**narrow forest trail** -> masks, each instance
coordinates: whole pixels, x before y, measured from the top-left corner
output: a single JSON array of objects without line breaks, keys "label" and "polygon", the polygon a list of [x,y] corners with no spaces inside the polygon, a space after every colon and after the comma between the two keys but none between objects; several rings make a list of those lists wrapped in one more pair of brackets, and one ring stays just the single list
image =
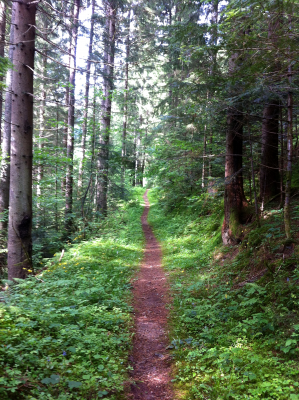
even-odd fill
[{"label": "narrow forest trail", "polygon": [[146,192],[144,196],[145,204],[145,209],[141,219],[143,230],[145,235],[146,243],[145,254],[138,277],[133,286],[135,319],[135,334],[133,342],[133,349],[131,357],[131,361],[133,366],[132,377],[134,382],[131,387],[130,399],[137,400],[173,400],[173,395],[171,385],[171,361],[166,349],[167,345],[167,323],[168,311],[165,306],[169,299],[165,274],[161,267],[162,252],[159,244],[154,235],[152,230],[147,221],[150,206]]}]

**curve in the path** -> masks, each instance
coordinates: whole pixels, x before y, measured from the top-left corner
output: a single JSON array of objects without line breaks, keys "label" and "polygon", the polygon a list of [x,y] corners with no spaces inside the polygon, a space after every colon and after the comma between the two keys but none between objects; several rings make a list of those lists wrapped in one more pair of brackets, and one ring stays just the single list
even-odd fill
[{"label": "curve in the path", "polygon": [[167,343],[167,322],[168,312],[165,307],[168,295],[167,285],[165,275],[161,267],[161,263],[162,255],[160,246],[154,235],[152,230],[147,221],[148,212],[150,207],[146,192],[144,196],[145,204],[145,209],[141,219],[143,230],[145,235],[146,243],[145,254],[138,277],[133,286],[135,319],[135,332],[131,360],[133,368],[132,377],[134,383],[131,386],[131,394],[130,398],[134,400],[173,400],[173,395],[171,388],[171,371],[170,358],[166,351]]}]

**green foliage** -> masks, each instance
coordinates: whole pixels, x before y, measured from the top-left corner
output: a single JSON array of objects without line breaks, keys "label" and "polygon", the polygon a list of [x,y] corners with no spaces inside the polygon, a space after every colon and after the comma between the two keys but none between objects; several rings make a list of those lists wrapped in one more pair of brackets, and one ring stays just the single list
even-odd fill
[{"label": "green foliage", "polygon": [[[150,210],[149,220],[163,246],[164,265],[170,276],[171,289],[173,296],[173,308],[171,312],[171,322],[170,347],[175,359],[175,373],[174,382],[183,399],[209,399],[213,400],[226,399],[299,399],[299,366],[298,361],[299,319],[298,305],[299,293],[297,282],[299,275],[296,254],[283,262],[281,253],[277,253],[283,238],[281,236],[282,213],[276,210],[266,212],[261,228],[244,226],[243,243],[237,247],[221,247],[220,233],[222,218],[222,203],[220,199],[205,196],[197,199],[190,207],[181,208],[179,212],[166,213],[158,202]],[[151,201],[157,202],[158,191],[151,191],[150,195]],[[191,199],[185,198],[186,205],[192,203]],[[268,268],[263,264],[266,259]]]},{"label": "green foliage", "polygon": [[108,225],[100,227],[100,234],[97,238],[71,245],[59,263],[59,254],[47,262],[47,268],[38,274],[16,284],[4,280],[7,290],[1,294],[0,313],[1,327],[0,358],[0,399],[23,399],[120,399],[123,391],[123,383],[130,367],[127,363],[127,356],[131,343],[130,328],[132,324],[130,300],[130,280],[142,257],[143,235],[140,223],[142,208],[133,198],[134,206],[119,203],[119,213],[115,212]]}]

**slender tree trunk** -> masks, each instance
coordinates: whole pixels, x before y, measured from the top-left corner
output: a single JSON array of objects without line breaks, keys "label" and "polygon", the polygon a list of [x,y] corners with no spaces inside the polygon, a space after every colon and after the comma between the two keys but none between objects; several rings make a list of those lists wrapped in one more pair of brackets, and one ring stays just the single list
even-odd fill
[{"label": "slender tree trunk", "polygon": [[[213,76],[215,75],[217,67],[217,49],[216,49],[218,38],[218,20],[219,14],[218,10],[219,6],[219,0],[214,0],[211,4],[211,13],[210,22],[212,26],[211,39],[212,51],[211,49],[212,55],[211,53],[212,62],[210,70],[210,75]],[[213,159],[209,158],[208,163],[208,193],[213,194],[217,191],[215,187],[215,181],[212,176],[213,172],[212,160]],[[211,128],[210,134],[208,150],[209,153],[212,154],[213,148],[212,150],[213,138],[213,132]],[[214,96],[213,92],[210,94],[208,91],[208,98]]]},{"label": "slender tree trunk", "polygon": [[[6,21],[7,6],[5,2],[0,2],[0,57],[4,57],[4,53],[5,45],[4,46],[5,41]],[[4,94],[2,88],[0,91],[0,142],[2,145],[2,120],[3,100]],[[0,77],[0,85],[3,81],[3,77]]]},{"label": "slender tree trunk", "polygon": [[98,171],[97,188],[97,211],[104,216],[107,214],[107,203],[108,181],[108,170],[109,148],[109,143],[111,120],[111,109],[112,105],[113,83],[114,63],[116,32],[116,20],[117,6],[115,1],[109,0],[106,4],[106,38],[104,60],[104,98],[102,104],[102,133],[99,142],[99,150],[97,167]]},{"label": "slender tree trunk", "polygon": [[283,206],[283,192],[284,174],[284,135],[283,130],[282,111],[282,105],[280,105],[280,203],[279,208],[282,208]]},{"label": "slender tree trunk", "polygon": [[[293,103],[292,80],[292,75],[293,73],[291,61],[291,56],[290,61],[288,69],[288,78],[289,86],[287,102],[287,118],[288,122],[287,127],[287,148],[286,159],[287,163],[286,168],[285,198],[284,211],[284,217],[285,231],[287,239],[291,239],[292,234],[291,233],[291,190],[292,168],[293,144]],[[288,16],[289,24],[289,30],[292,31],[292,20],[293,10],[291,9]],[[290,57],[291,55],[291,49],[290,51]]]},{"label": "slender tree trunk", "polygon": [[68,120],[67,150],[68,163],[66,178],[66,205],[65,226],[68,236],[71,232],[73,227],[73,219],[72,215],[73,209],[73,167],[74,145],[75,104],[75,88],[76,66],[76,56],[78,33],[79,22],[80,0],[75,0],[73,16],[73,23],[71,35],[71,47],[69,62],[69,77],[70,93],[69,97]]},{"label": "slender tree trunk", "polygon": [[[244,193],[243,182],[243,132],[244,118],[240,109],[230,107],[228,111],[227,125],[226,144],[225,171],[224,215],[224,219],[222,229],[222,236],[223,244],[235,244],[237,239],[240,224],[243,220],[242,216],[244,208],[247,204]],[[231,75],[235,72],[236,64],[237,54],[233,54],[229,61],[229,72]],[[234,94],[238,93],[238,88],[234,87],[232,91]],[[237,105],[237,107],[241,107],[241,105]]]},{"label": "slender tree trunk", "polygon": [[140,129],[137,129],[136,144],[135,169],[135,182],[136,186],[140,186],[140,146],[141,142],[140,137]]},{"label": "slender tree trunk", "polygon": [[[292,161],[293,139],[293,94],[290,87],[290,89],[288,92],[287,117],[288,121],[287,136],[287,151],[286,158],[287,156],[286,175],[285,194],[284,217],[285,231],[287,239],[291,239],[291,212],[290,208],[291,198],[291,189],[292,167]],[[288,78],[291,86],[292,80],[292,69],[290,65],[288,73]]]},{"label": "slender tree trunk", "polygon": [[125,170],[126,148],[127,127],[128,115],[128,90],[129,68],[130,45],[130,22],[131,14],[129,11],[128,21],[129,19],[128,26],[128,32],[126,40],[126,52],[125,75],[125,84],[124,99],[123,120],[122,143],[122,150],[121,154],[122,158],[121,173],[121,185],[122,197],[124,197],[125,174]]},{"label": "slender tree trunk", "polygon": [[273,100],[264,109],[262,125],[262,136],[261,140],[262,144],[261,151],[260,184],[260,194],[262,202],[262,210],[265,203],[271,199],[274,196],[279,193],[279,172],[278,149],[279,119],[279,101]]},{"label": "slender tree trunk", "polygon": [[58,225],[58,176],[58,169],[57,162],[58,156],[57,152],[59,141],[59,106],[57,102],[56,111],[56,130],[54,146],[55,146],[55,229],[58,233],[59,228]]},{"label": "slender tree trunk", "polygon": [[[62,146],[63,156],[66,157],[67,155],[67,148],[68,128],[68,112],[65,113],[64,122],[63,135],[62,142]],[[61,191],[63,196],[65,196],[66,192],[66,173],[61,182]],[[69,98],[70,92],[69,87],[66,88],[65,99],[65,104],[68,111],[69,105]]]},{"label": "slender tree trunk", "polygon": [[242,171],[243,165],[242,161],[243,131],[243,117],[241,113],[236,110],[230,109],[228,117],[228,124],[226,140],[225,178],[224,210],[225,214],[222,230],[222,239],[224,244],[234,244],[236,241],[238,233],[238,228],[242,220],[242,214],[246,201],[243,186],[243,178]]},{"label": "slender tree trunk", "polygon": [[[276,99],[270,99],[269,102],[264,109],[262,124],[262,138],[260,177],[260,196],[262,203],[262,210],[263,210],[265,203],[278,194],[279,194],[279,161],[278,152],[279,118],[279,101]],[[268,38],[270,43],[276,48],[277,46],[277,41],[280,34],[281,20],[281,15],[279,11],[280,7],[280,1],[278,1],[271,16],[268,31]],[[281,65],[277,61],[273,71],[280,71]]]},{"label": "slender tree trunk", "polygon": [[205,172],[206,155],[207,146],[207,142],[206,133],[207,127],[205,124],[204,130],[203,147],[203,154],[202,171],[202,183],[201,185],[203,189],[205,186],[206,170]]},{"label": "slender tree trunk", "polygon": [[92,0],[92,9],[91,13],[92,13],[90,29],[89,46],[88,57],[86,69],[86,82],[85,87],[84,110],[83,119],[82,136],[81,145],[82,153],[82,157],[80,161],[79,168],[78,189],[78,193],[79,197],[82,188],[83,170],[85,155],[86,138],[87,134],[88,116],[89,93],[90,83],[90,77],[91,61],[93,45],[94,29],[95,16],[94,18],[95,10],[95,0]]},{"label": "slender tree trunk", "polygon": [[[253,154],[253,150],[251,133],[251,129],[249,123],[249,119],[248,121],[248,125],[250,148],[250,161],[253,187],[254,197],[255,212],[258,226],[259,228],[260,226],[259,211],[258,206],[257,195],[255,181],[254,169]],[[251,183],[250,185],[250,200],[251,198]],[[248,120],[248,115],[247,118]]]},{"label": "slender tree trunk", "polygon": [[[44,146],[43,138],[45,129],[45,117],[46,95],[46,91],[45,84],[42,80],[40,87],[40,92],[41,102],[39,112],[39,121],[40,131],[38,143],[38,148],[41,153]],[[38,165],[37,172],[37,205],[38,213],[41,213],[41,207],[40,198],[42,194],[41,189],[41,183],[43,178],[44,172],[44,168],[43,163],[41,160]],[[42,60],[42,66],[43,76],[46,76],[47,62],[47,56],[45,55]],[[37,223],[39,226],[40,214],[37,219]],[[47,55],[47,50],[45,52]]]},{"label": "slender tree trunk", "polygon": [[[10,159],[11,137],[11,118],[12,96],[12,76],[13,70],[11,69],[7,71],[6,80],[7,90],[5,98],[4,126],[2,138],[2,158],[1,163],[0,186],[0,230],[2,234],[6,235],[7,228],[8,224],[7,218],[5,215],[5,211],[8,211],[9,201],[9,194],[10,172]],[[15,26],[11,25],[10,32],[10,42],[14,44],[14,27]],[[13,46],[9,46],[9,60],[13,63]],[[12,15],[12,21],[14,18],[13,13]],[[14,9],[11,10],[14,12]]]},{"label": "slender tree trunk", "polygon": [[33,126],[33,70],[34,66],[35,26],[36,4],[30,0],[23,0],[23,2],[14,2],[12,6],[13,10],[14,43],[16,43],[13,50],[13,61],[14,67],[12,81],[12,104],[11,117],[12,129],[11,152],[10,185],[10,204],[8,234],[8,279],[25,278],[32,265],[31,261],[32,245],[31,231],[32,225],[32,148]]}]

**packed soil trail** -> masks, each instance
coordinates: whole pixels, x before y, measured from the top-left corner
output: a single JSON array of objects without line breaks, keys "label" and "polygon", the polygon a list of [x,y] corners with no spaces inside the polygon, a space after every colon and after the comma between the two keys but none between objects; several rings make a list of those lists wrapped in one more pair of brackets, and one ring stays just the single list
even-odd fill
[{"label": "packed soil trail", "polygon": [[141,219],[143,229],[146,241],[145,255],[137,279],[134,283],[133,287],[135,319],[135,334],[133,342],[133,349],[131,357],[131,362],[133,367],[132,376],[133,383],[131,387],[130,399],[137,400],[173,400],[173,393],[171,387],[171,360],[166,349],[167,345],[167,322],[168,312],[165,306],[169,300],[166,280],[165,275],[161,267],[161,249],[147,220],[150,205],[149,204],[146,191],[144,196],[145,204],[145,209]]}]

